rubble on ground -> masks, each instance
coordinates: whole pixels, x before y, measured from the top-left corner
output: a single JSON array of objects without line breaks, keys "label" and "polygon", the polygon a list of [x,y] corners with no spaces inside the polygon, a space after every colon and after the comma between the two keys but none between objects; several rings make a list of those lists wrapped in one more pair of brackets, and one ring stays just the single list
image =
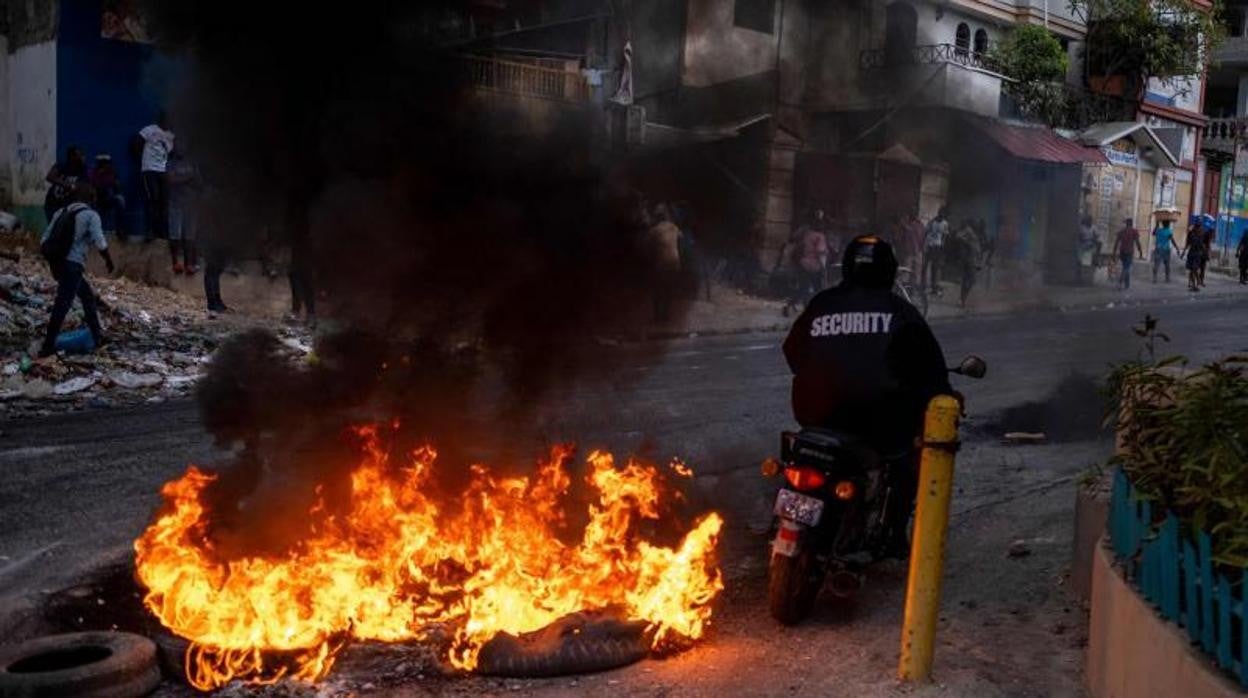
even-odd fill
[{"label": "rubble on ground", "polygon": [[[189,395],[218,344],[230,334],[259,323],[272,325],[271,319],[232,313],[219,315],[207,313],[202,299],[126,280],[91,275],[89,279],[99,297],[101,320],[108,344],[89,354],[61,354],[41,360],[35,358],[57,288],[37,254],[24,253],[0,258],[0,419],[85,409],[160,402]],[[311,334],[304,328],[285,327],[279,330],[284,341],[292,347],[311,348]],[[83,326],[80,306],[76,301],[61,332],[69,332]]]}]

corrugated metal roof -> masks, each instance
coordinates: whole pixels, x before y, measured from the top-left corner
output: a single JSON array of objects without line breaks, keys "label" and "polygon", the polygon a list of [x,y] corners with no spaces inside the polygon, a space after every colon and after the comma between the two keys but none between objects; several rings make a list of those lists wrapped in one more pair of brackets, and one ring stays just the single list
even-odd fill
[{"label": "corrugated metal roof", "polygon": [[1057,163],[1107,163],[1108,161],[1099,149],[1085,146],[1075,141],[1064,138],[1048,127],[1036,126],[1013,125],[990,119],[977,119],[973,121],[976,127],[1014,157],[1035,161]]}]

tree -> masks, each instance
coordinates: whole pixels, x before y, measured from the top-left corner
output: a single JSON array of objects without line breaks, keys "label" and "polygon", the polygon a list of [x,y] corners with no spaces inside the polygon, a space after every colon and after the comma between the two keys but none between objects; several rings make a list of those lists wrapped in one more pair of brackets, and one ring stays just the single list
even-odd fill
[{"label": "tree", "polygon": [[1056,123],[1065,109],[1065,91],[1061,83],[1068,69],[1068,59],[1058,40],[1046,29],[1037,25],[1023,25],[1015,28],[992,51],[988,61],[993,67],[1011,80],[1005,86],[1006,92],[1014,99],[1022,113],[1050,124]]},{"label": "tree", "polygon": [[1212,60],[1212,50],[1225,36],[1221,0],[1214,0],[1212,8],[1200,9],[1189,0],[1070,0],[1072,12],[1083,20],[1087,27],[1086,73],[1088,77],[1121,78],[1122,96],[1134,99],[1141,96],[1153,77],[1171,83],[1186,76],[1199,75]]}]

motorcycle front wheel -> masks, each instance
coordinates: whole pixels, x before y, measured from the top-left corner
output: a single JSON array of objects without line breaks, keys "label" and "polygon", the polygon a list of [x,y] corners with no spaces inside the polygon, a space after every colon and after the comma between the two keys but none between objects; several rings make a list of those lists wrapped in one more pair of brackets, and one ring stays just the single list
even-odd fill
[{"label": "motorcycle front wheel", "polygon": [[794,625],[805,619],[810,613],[823,581],[823,573],[812,551],[808,549],[800,549],[792,557],[773,553],[770,560],[768,593],[770,614],[783,625]]}]

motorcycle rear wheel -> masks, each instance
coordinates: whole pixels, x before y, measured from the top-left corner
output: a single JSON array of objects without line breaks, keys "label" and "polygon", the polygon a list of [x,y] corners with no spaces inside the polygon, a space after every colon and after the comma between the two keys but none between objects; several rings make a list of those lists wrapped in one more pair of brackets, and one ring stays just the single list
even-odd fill
[{"label": "motorcycle rear wheel", "polygon": [[769,580],[768,589],[769,609],[773,618],[784,625],[794,625],[805,619],[810,613],[823,581],[823,574],[811,550],[800,550],[792,557],[773,553],[769,565]]}]

